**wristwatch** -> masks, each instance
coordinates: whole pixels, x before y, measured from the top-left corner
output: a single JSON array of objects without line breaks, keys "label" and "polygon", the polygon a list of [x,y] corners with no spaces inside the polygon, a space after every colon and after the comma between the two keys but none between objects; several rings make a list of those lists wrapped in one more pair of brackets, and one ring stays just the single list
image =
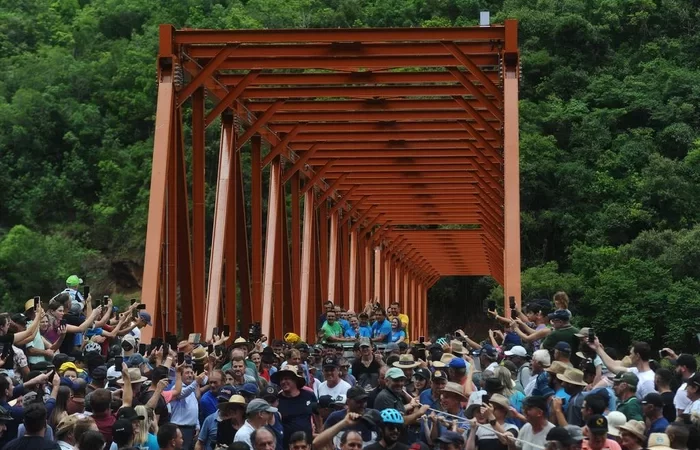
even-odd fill
[{"label": "wristwatch", "polygon": [[497,422],[495,418],[494,420],[490,420],[489,423],[492,426],[494,426]]}]

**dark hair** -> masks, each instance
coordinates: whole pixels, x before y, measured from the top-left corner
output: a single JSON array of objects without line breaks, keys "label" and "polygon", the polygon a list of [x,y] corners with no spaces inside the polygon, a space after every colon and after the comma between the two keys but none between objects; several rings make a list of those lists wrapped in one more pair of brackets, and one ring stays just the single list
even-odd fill
[{"label": "dark hair", "polygon": [[607,403],[603,397],[597,394],[590,394],[585,399],[586,404],[586,408],[591,410],[592,415],[602,415],[607,407]]},{"label": "dark hair", "polygon": [[641,360],[647,362],[651,359],[652,355],[652,351],[650,345],[645,342],[641,341],[639,342],[635,342],[632,347],[635,354],[639,356]]},{"label": "dark hair", "polygon": [[340,441],[341,445],[345,444],[350,434],[355,433],[359,435],[361,438],[361,435],[359,431],[353,430],[349,430],[347,431],[342,433],[341,436]]},{"label": "dark hair", "polygon": [[78,450],[86,450],[99,449],[104,448],[105,444],[105,440],[102,434],[98,431],[93,430],[89,429],[82,434],[78,440],[77,445]]},{"label": "dark hair", "polygon": [[[676,449],[681,448],[689,448],[688,443],[690,437],[691,431],[688,425],[678,422],[673,422],[669,424],[666,430],[666,434],[668,435],[671,440],[671,446]],[[695,445],[691,448],[697,448]]]},{"label": "dark hair", "polygon": [[659,379],[660,384],[664,386],[670,386],[673,380],[674,376],[670,369],[663,368],[659,368],[655,373],[655,374]]},{"label": "dark hair", "polygon": [[[296,431],[290,436],[289,443],[291,444],[295,442],[298,442],[303,441],[308,442],[309,440],[307,435],[306,432],[302,431]],[[253,442],[252,437],[251,438],[251,442]]]},{"label": "dark hair", "polygon": [[79,378],[74,381],[73,382],[73,389],[72,389],[74,396],[79,397],[84,397],[86,393],[87,383],[84,379]]},{"label": "dark hair", "polygon": [[93,413],[101,413],[107,411],[110,407],[112,399],[112,394],[109,390],[105,389],[95,389],[90,396],[90,406]]},{"label": "dark hair", "polygon": [[242,441],[237,441],[239,442],[234,442],[227,447],[227,450],[250,450],[250,446],[246,443]]},{"label": "dark hair", "polygon": [[177,437],[178,427],[171,423],[167,423],[160,426],[157,435],[157,440],[159,447],[163,448],[167,447],[169,442]]},{"label": "dark hair", "polygon": [[380,313],[385,316],[386,316],[386,312],[383,307],[377,307],[374,311],[375,315],[376,313]]},{"label": "dark hair", "polygon": [[66,386],[59,386],[57,395],[55,407],[54,407],[48,420],[48,424],[55,430],[57,426],[63,413],[67,411],[68,403],[71,397],[71,389]]},{"label": "dark hair", "polygon": [[159,366],[155,368],[154,368],[150,375],[151,375],[151,381],[154,385],[155,384],[164,379],[168,378],[168,368],[164,366]]},{"label": "dark hair", "polygon": [[37,434],[46,428],[47,424],[47,409],[43,403],[34,402],[24,408],[24,412],[23,421],[27,434]]},{"label": "dark hair", "polygon": [[[262,431],[270,433],[276,443],[276,438],[274,433],[272,431],[265,427],[261,427],[253,431],[250,436],[250,440],[253,445],[254,448],[255,446],[256,440],[259,433]],[[290,442],[292,442],[291,439]]]},{"label": "dark hair", "polygon": [[0,399],[4,399],[5,398],[5,394],[11,385],[11,381],[9,377],[8,376],[4,374],[0,374]]},{"label": "dark hair", "polygon": [[369,317],[367,313],[363,312],[359,314],[358,319],[369,319]]}]

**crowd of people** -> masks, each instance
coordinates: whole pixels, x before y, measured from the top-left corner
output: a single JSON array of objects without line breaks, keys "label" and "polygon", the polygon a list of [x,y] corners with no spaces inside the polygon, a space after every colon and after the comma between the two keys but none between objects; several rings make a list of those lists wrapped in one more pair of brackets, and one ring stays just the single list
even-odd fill
[{"label": "crowd of people", "polygon": [[172,334],[141,343],[141,329],[152,325],[149,313],[136,301],[120,312],[107,297],[96,302],[81,288],[82,280],[74,275],[66,279],[67,288],[44,305],[39,299],[28,300],[22,313],[0,315],[0,449],[123,450],[307,450],[312,449],[369,450],[637,450],[700,449],[700,376],[694,356],[662,348],[656,361],[648,343],[635,342],[621,359],[613,348],[604,346],[591,328],[575,328],[565,293],[529,304],[522,310],[514,306],[508,319],[491,307],[488,314],[494,326],[481,341],[461,331],[437,338],[407,335],[410,318],[394,302],[387,311],[372,301],[358,315],[328,301],[317,325],[316,344],[310,345],[293,332],[270,342],[253,329],[246,338],[225,327],[214,329],[211,341],[196,333],[179,339]]}]

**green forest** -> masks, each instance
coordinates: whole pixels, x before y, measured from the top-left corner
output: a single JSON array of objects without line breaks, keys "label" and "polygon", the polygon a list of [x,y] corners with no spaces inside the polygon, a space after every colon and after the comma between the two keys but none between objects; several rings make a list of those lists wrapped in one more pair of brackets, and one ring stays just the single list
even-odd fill
[{"label": "green forest", "polygon": [[[695,322],[700,312],[700,63],[700,0],[105,0],[0,0],[0,303],[0,310],[12,310],[37,293],[48,296],[60,288],[68,273],[85,273],[87,283],[109,292],[128,293],[138,290],[145,234],[156,95],[155,63],[159,23],[198,28],[347,27],[441,27],[477,25],[480,10],[490,10],[493,23],[519,18],[523,74],[521,90],[521,144],[523,299],[548,298],[561,288],[570,294],[575,318],[621,344],[637,339],[697,350]],[[431,313],[444,328],[460,326],[481,312],[481,302],[488,296],[502,301],[502,293],[491,280],[446,278],[431,290]],[[208,141],[209,162],[215,164],[218,145],[214,134]],[[464,309],[463,318],[443,312]],[[213,189],[209,189],[209,208],[213,208]]]}]

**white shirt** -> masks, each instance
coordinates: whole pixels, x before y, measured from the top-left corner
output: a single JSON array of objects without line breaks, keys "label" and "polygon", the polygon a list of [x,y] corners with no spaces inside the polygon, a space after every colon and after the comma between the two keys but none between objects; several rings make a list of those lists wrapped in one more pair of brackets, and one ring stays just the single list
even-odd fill
[{"label": "white shirt", "polygon": [[692,416],[700,417],[700,399],[696,400],[689,404],[689,406],[684,410],[684,414],[689,414]]},{"label": "white shirt", "polygon": [[494,372],[495,370],[499,365],[497,362],[492,362],[484,371],[484,372],[489,371]]},{"label": "white shirt", "polygon": [[141,337],[141,330],[139,327],[135,327],[131,330],[130,334],[134,336],[136,340],[140,341]]},{"label": "white shirt", "polygon": [[332,397],[334,402],[345,404],[347,391],[351,388],[350,384],[341,379],[336,386],[332,387],[332,388],[328,386],[327,382],[319,383],[314,383],[314,389],[316,397],[319,398],[324,395],[329,395]]},{"label": "white shirt", "polygon": [[654,379],[655,375],[654,371],[650,370],[645,371],[641,372],[635,367],[628,369],[628,372],[633,373],[637,376],[639,380],[636,393],[637,398],[641,401],[647,394],[652,393],[656,393],[654,385]]},{"label": "white shirt", "polygon": [[674,407],[678,410],[685,411],[691,403],[687,395],[687,382],[684,382],[677,391],[674,397]]},{"label": "white shirt", "polygon": [[245,442],[252,450],[253,446],[250,439],[251,435],[256,429],[246,420],[244,424],[236,433],[233,442]]},{"label": "white shirt", "polygon": [[554,424],[547,422],[543,429],[539,433],[534,433],[530,423],[525,424],[520,431],[516,445],[520,450],[539,450],[540,447],[544,449],[546,442],[546,437],[549,431],[554,428]]}]

